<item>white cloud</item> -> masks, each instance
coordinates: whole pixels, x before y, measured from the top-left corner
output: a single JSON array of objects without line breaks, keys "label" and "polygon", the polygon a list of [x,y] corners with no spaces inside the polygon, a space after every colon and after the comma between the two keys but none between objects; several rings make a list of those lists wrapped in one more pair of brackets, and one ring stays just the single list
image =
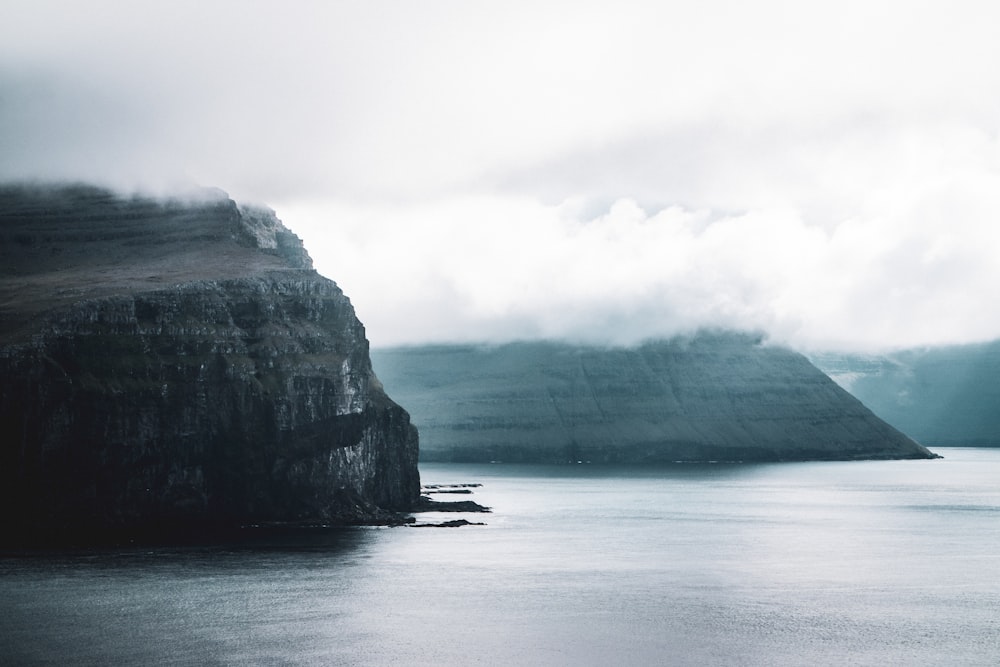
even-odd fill
[{"label": "white cloud", "polygon": [[603,216],[580,218],[577,202],[551,207],[529,199],[478,197],[408,206],[355,207],[338,202],[278,210],[313,248],[324,249],[316,258],[319,270],[336,278],[354,301],[375,345],[431,340],[468,340],[551,336],[597,341],[629,342],[691,330],[702,325],[763,329],[779,340],[803,347],[880,347],[977,339],[1000,329],[1000,317],[987,307],[1000,280],[993,258],[1000,252],[999,236],[976,239],[975,245],[896,219],[849,220],[830,229],[807,223],[795,210],[764,210],[722,217],[673,207],[648,214],[630,200],[617,200]]},{"label": "white cloud", "polygon": [[222,187],[240,199],[268,202],[304,237],[320,268],[346,287],[375,342],[457,338],[555,335],[625,339],[706,323],[761,327],[800,345],[888,345],[1000,337],[1000,322],[988,305],[1000,285],[996,263],[1000,206],[1000,40],[995,39],[1000,4],[965,0],[946,3],[878,0],[826,2],[506,2],[170,2],[12,0],[0,25],[0,178],[60,177],[160,188],[186,181]]}]

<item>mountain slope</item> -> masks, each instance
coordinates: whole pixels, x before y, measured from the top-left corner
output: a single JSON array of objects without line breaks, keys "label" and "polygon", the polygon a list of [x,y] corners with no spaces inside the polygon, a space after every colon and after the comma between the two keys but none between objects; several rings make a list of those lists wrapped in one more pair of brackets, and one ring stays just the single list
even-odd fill
[{"label": "mountain slope", "polygon": [[693,337],[650,343],[634,349],[612,349],[553,343],[519,343],[496,346],[438,346],[373,349],[373,363],[389,391],[405,403],[421,433],[423,460],[484,461],[566,461],[623,462],[729,460],[764,461],[823,459],[928,458],[934,455],[879,419],[802,356],[741,334],[703,333]]},{"label": "mountain slope", "polygon": [[1000,340],[988,343],[907,350],[881,355],[837,354],[831,353],[814,355],[814,362],[877,414],[900,430],[923,442],[939,445],[1000,446]]}]

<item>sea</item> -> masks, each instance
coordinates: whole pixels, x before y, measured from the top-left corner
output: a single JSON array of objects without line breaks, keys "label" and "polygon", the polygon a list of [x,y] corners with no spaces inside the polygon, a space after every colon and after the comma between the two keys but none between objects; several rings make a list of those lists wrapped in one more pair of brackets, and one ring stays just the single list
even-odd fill
[{"label": "sea", "polygon": [[420,464],[424,484],[478,484],[470,494],[437,499],[471,499],[493,508],[491,514],[420,514],[420,524],[460,519],[486,524],[455,527],[367,527],[173,547],[135,547],[3,553],[0,557],[0,665],[576,665],[1000,665],[1000,449],[940,448],[940,460],[758,464],[683,464],[647,467]]}]

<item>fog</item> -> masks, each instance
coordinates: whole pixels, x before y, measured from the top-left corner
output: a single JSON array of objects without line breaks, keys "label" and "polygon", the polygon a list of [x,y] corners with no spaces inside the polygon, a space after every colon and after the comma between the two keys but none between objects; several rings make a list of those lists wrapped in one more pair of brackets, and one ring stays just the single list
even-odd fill
[{"label": "fog", "polygon": [[757,329],[800,348],[871,349],[1000,338],[1000,315],[990,305],[1000,286],[1000,137],[999,8],[988,2],[657,3],[262,2],[86,3],[14,0],[5,4],[0,29],[0,180],[81,179],[143,192],[168,193],[198,185],[220,187],[241,201],[266,203],[303,239],[319,270],[339,283],[350,296],[374,344],[544,337],[626,343],[709,325]]}]

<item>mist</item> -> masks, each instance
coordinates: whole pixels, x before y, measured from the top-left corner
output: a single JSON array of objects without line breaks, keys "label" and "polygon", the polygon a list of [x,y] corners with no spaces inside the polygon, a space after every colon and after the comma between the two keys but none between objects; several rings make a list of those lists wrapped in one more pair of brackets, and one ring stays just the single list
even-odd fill
[{"label": "mist", "polygon": [[953,227],[952,242],[917,225],[907,237],[897,235],[891,222],[849,221],[827,229],[806,223],[795,210],[777,209],[722,215],[679,207],[648,211],[629,199],[618,200],[598,215],[582,200],[547,206],[530,199],[473,198],[419,207],[343,208],[289,209],[287,217],[301,222],[309,246],[327,249],[316,258],[319,271],[335,277],[351,297],[376,346],[411,342],[567,338],[582,342],[632,344],[645,339],[686,333],[705,326],[769,332],[770,339],[804,349],[877,350],[886,340],[899,347],[990,337],[1000,324],[997,314],[982,308],[988,296],[975,293],[975,280],[996,286],[1000,280],[990,242],[975,248],[960,243],[962,226]]},{"label": "mist", "polygon": [[219,187],[241,202],[268,204],[303,239],[319,270],[339,283],[351,297],[374,345],[443,341],[555,337],[622,344],[712,326],[759,330],[798,348],[876,349],[999,338],[1000,318],[990,306],[1000,286],[1000,231],[1000,72],[1000,47],[993,33],[1000,9],[978,1],[943,5],[894,2],[755,3],[707,2],[694,7],[670,3],[363,3],[176,2],[167,6],[15,0],[6,4],[0,28],[0,180],[84,180],[131,192],[170,194],[202,186]]}]

